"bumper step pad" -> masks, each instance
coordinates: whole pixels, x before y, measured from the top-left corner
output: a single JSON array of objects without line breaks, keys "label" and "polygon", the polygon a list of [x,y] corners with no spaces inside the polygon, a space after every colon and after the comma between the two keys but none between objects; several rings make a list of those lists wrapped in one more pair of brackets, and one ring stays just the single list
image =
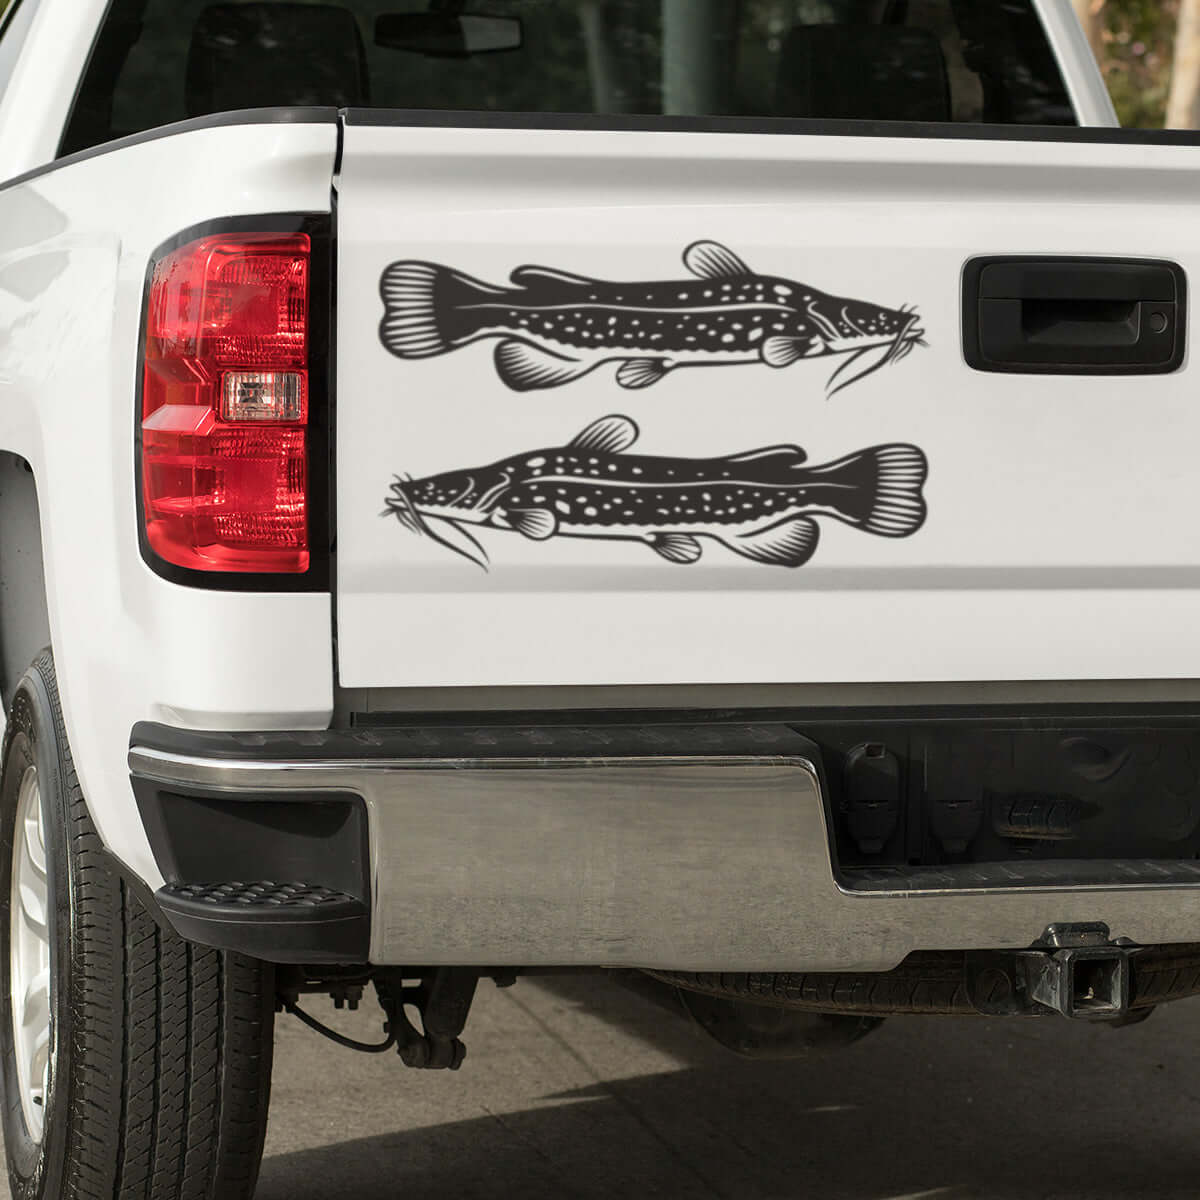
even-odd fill
[{"label": "bumper step pad", "polygon": [[365,903],[352,896],[320,885],[297,882],[250,881],[195,884],[167,884],[155,894],[163,913],[184,938],[275,962],[320,962],[333,953],[342,961],[357,954],[362,962],[366,960],[369,935],[369,914]]}]

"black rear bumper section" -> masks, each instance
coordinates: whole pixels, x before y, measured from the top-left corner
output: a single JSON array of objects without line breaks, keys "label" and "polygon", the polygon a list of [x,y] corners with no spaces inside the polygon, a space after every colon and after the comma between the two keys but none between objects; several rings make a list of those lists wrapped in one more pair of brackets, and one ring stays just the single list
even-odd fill
[{"label": "black rear bumper section", "polygon": [[[270,961],[298,963],[367,962],[370,932],[368,824],[364,800],[353,793],[292,794],[287,797],[230,794],[135,776],[131,777],[135,795],[155,857],[166,883],[155,898],[163,914],[183,937],[198,943]],[[156,727],[139,726],[140,745],[156,739],[145,734]],[[230,750],[232,740],[217,734]]]}]

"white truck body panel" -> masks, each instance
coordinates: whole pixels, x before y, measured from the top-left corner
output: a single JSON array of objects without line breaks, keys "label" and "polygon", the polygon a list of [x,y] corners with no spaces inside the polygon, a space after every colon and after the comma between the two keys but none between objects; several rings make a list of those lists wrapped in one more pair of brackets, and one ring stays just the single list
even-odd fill
[{"label": "white truck body panel", "polygon": [[161,883],[130,789],[126,758],[130,729],[140,719],[201,728],[326,728],[332,712],[331,608],[328,594],[253,595],[182,587],[154,575],[139,553],[136,518],[133,421],[139,362],[138,340],[148,260],[158,245],[191,225],[236,213],[326,210],[338,132],[332,123],[215,128],[162,137],[82,161],[0,191],[0,445],[29,461],[38,483],[50,624],[71,747],[93,817],[106,844],[147,883]]},{"label": "white truck body panel", "polygon": [[[0,448],[29,462],[39,493],[50,621],[70,744],[104,843],[151,887],[161,882],[130,792],[125,756],[131,726],[142,719],[198,729],[327,729],[334,709],[334,656],[342,687],[384,688],[438,710],[505,694],[497,684],[533,684],[522,705],[581,695],[556,685],[816,682],[1197,676],[1188,638],[1195,554],[1177,525],[1142,518],[1187,494],[1185,375],[1138,383],[1139,394],[1183,422],[1170,442],[1129,417],[1116,380],[1088,392],[1089,426],[1072,422],[1081,400],[1047,407],[1055,382],[969,375],[957,354],[957,291],[943,282],[966,254],[984,251],[1115,253],[1113,229],[1125,230],[1121,252],[1195,258],[1188,220],[1195,149],[986,141],[349,128],[338,189],[340,262],[337,640],[331,595],[235,593],[184,588],[154,575],[138,553],[132,434],[146,266],[155,247],[193,225],[238,214],[328,210],[339,135],[333,123],[176,130],[93,151],[22,183],[1,182],[52,163],[107,0],[40,0],[0,107]],[[545,259],[602,277],[683,277],[678,255],[693,235],[722,238],[761,271],[781,271],[846,294],[920,303],[933,345],[827,403],[821,391],[831,363],[677,375],[645,393],[621,393],[607,368],[561,391],[519,399],[498,384],[484,347],[421,365],[391,360],[377,342],[379,272],[396,256],[423,253],[500,281],[519,263]],[[628,544],[539,545],[501,532],[490,576],[375,517],[393,471],[460,467],[573,435],[632,396],[646,453],[707,454],[796,439],[817,462],[892,436],[922,445],[932,460],[929,522],[916,538],[892,543],[827,523],[819,559],[798,574],[744,563],[715,546],[686,570]],[[1099,75],[1065,0],[1037,3],[1082,124],[1115,124]],[[1163,465],[1148,497],[1095,511],[1097,481],[1153,452]],[[1032,544],[1022,539],[1039,514],[1026,483],[1051,465],[1061,474],[1053,520]],[[969,384],[975,409],[998,418],[978,440],[995,474],[988,482],[956,450],[978,433],[956,395]],[[969,532],[980,521],[989,527],[988,551]],[[1130,221],[1133,206],[1151,206],[1155,220]],[[797,230],[796,219],[817,211],[819,225]],[[1073,499],[1068,486],[1086,475],[1086,495]]]},{"label": "white truck body panel", "polygon": [[[76,81],[81,76],[90,53],[98,26],[108,6],[106,0],[40,0],[8,85],[0,101],[0,183],[53,160],[74,99]],[[70,81],[68,86],[57,86],[59,80]],[[56,86],[47,87],[47,80],[56,80]]]},{"label": "white truck body panel", "polygon": [[1063,77],[1080,124],[1084,126],[1119,127],[1120,122],[1100,68],[1075,11],[1073,0],[1034,0],[1043,26],[1056,58],[1063,69]]},{"label": "white truck body panel", "polygon": [[[975,255],[1094,255],[1170,259],[1192,274],[1200,267],[1200,239],[1193,213],[1200,149],[1042,141],[348,126],[337,185],[339,207],[337,600],[340,684],[352,687],[1178,678],[1200,676],[1200,640],[1193,631],[1200,552],[1192,527],[1198,421],[1193,368],[1157,376],[991,374],[970,369],[962,357],[961,271]],[[497,376],[491,338],[421,361],[394,358],[380,342],[380,277],[396,259],[438,263],[500,285],[516,267],[532,263],[603,280],[688,280],[679,254],[699,238],[729,246],[755,271],[895,308],[915,303],[930,344],[827,400],[824,386],[839,360],[676,370],[642,391],[617,387],[612,363],[563,386],[515,393]],[[392,478],[467,469],[569,442],[593,420],[625,413],[641,428],[635,454],[706,458],[796,442],[819,464],[880,443],[913,443],[929,457],[928,522],[911,538],[887,540],[826,520],[813,562],[794,571],[749,561],[708,540],[694,565],[669,563],[644,544],[474,529],[491,558],[488,571],[379,515]]]}]

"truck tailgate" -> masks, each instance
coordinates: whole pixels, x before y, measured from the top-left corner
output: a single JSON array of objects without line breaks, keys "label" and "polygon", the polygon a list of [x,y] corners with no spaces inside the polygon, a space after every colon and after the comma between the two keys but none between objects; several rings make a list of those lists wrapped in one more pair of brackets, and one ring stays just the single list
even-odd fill
[{"label": "truck tailgate", "polygon": [[[964,322],[978,302],[963,273],[980,256],[1161,260],[1190,272],[1200,260],[1200,226],[1195,219],[1200,149],[1106,143],[1104,134],[941,138],[524,129],[420,127],[385,113],[349,114],[338,186],[337,628],[340,681],[345,687],[1200,677],[1200,639],[1194,631],[1200,559],[1195,519],[1200,411],[1191,364],[1149,374],[1100,363],[1088,375],[974,370],[964,355]],[[1179,351],[1188,325],[1181,277],[1176,292],[1129,306],[1101,290],[1081,313],[1050,298],[1017,321],[1023,338],[1070,342],[1152,340],[1137,324],[1168,322],[1164,344]]]}]

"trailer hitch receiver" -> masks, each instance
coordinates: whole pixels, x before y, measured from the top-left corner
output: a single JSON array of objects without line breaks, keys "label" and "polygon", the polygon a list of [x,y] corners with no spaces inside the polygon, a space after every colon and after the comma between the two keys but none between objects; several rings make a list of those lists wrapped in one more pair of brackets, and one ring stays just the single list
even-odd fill
[{"label": "trailer hitch receiver", "polygon": [[1028,996],[1037,1004],[1073,1019],[1110,1021],[1128,1014],[1131,1002],[1132,958],[1140,949],[1124,939],[1111,939],[1108,927],[1101,923],[1083,925],[1051,925],[1035,948],[1017,956],[1023,969]]}]

